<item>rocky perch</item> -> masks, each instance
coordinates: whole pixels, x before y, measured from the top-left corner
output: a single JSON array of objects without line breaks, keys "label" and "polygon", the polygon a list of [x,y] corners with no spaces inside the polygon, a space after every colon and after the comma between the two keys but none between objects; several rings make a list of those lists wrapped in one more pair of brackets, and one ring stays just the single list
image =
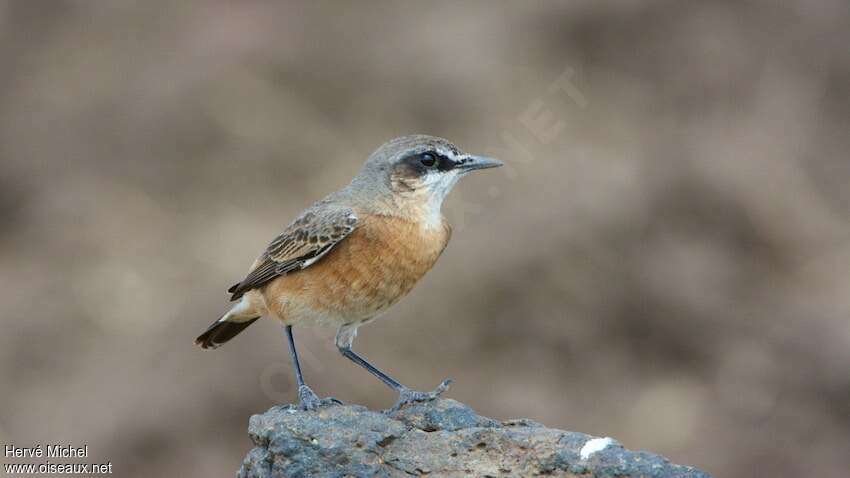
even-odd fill
[{"label": "rocky perch", "polygon": [[389,414],[372,411],[357,405],[330,406],[314,411],[302,411],[292,406],[277,406],[250,419],[249,434],[256,447],[249,452],[237,476],[243,478],[409,477],[414,476],[443,477],[587,477],[711,478],[708,474],[690,467],[672,464],[665,458],[648,452],[630,451],[611,438],[598,438],[579,433],[547,428],[530,420],[521,419],[502,422],[477,415],[470,407],[451,399],[439,399],[432,402],[414,404]]}]

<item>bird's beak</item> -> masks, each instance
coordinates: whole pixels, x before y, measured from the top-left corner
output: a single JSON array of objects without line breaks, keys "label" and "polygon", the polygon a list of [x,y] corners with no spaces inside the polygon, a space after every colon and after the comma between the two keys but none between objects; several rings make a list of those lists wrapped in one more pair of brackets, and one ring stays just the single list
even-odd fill
[{"label": "bird's beak", "polygon": [[469,155],[465,155],[458,163],[458,168],[465,172],[481,169],[493,168],[503,166],[504,163],[496,159],[483,156]]}]

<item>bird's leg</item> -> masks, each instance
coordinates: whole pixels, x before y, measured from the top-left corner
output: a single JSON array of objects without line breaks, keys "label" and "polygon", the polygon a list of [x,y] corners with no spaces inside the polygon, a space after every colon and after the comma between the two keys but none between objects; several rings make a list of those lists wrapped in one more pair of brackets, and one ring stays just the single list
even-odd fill
[{"label": "bird's leg", "polygon": [[372,365],[348,347],[339,347],[340,353],[350,360],[364,368],[383,382],[395,390],[399,393],[399,399],[389,411],[395,411],[409,403],[434,400],[441,394],[447,390],[451,382],[449,379],[444,380],[437,388],[430,392],[415,391],[401,384]]},{"label": "bird's leg", "polygon": [[336,338],[336,344],[341,354],[353,362],[359,365],[375,376],[384,383],[399,393],[399,398],[395,404],[389,411],[395,411],[399,409],[403,406],[410,403],[434,400],[449,388],[451,381],[450,379],[444,380],[437,388],[430,392],[422,392],[413,390],[403,385],[371,364],[351,349],[352,342],[356,334],[356,329],[357,325],[352,324],[350,325],[345,325],[340,328]]},{"label": "bird's leg", "polygon": [[290,352],[293,363],[298,388],[299,404],[300,408],[304,410],[314,410],[324,405],[337,404],[342,403],[333,398],[320,399],[305,383],[303,377],[297,352],[292,332],[292,326],[288,325],[284,328],[288,340]]}]

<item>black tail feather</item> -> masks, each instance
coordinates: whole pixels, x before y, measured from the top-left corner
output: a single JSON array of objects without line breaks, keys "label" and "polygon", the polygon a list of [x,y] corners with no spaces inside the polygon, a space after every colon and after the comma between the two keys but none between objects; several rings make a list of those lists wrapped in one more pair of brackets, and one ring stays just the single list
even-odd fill
[{"label": "black tail feather", "polygon": [[231,321],[216,321],[202,334],[196,338],[195,343],[205,349],[213,348],[213,349],[230,340],[254,322],[261,317],[257,317],[244,321],[237,322]]}]

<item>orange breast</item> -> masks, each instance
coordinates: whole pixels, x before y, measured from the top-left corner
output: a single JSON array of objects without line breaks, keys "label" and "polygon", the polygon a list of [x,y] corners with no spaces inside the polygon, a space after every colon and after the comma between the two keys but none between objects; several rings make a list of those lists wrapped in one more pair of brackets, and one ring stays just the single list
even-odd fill
[{"label": "orange breast", "polygon": [[338,244],[323,258],[306,269],[278,279],[265,288],[263,295],[270,310],[288,323],[296,323],[303,319],[345,323],[371,318],[391,305],[409,292],[420,278],[432,267],[448,243],[451,231],[445,221],[441,227],[423,229],[419,224],[408,220],[383,216],[361,217],[359,228]]}]

